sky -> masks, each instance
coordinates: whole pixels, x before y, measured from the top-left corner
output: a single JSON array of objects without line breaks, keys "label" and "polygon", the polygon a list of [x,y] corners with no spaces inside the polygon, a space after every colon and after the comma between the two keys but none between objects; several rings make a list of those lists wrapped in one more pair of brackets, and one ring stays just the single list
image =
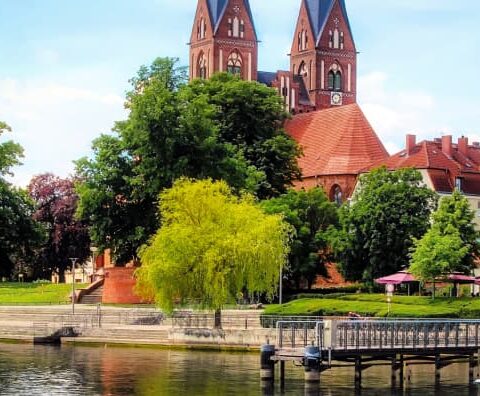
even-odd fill
[{"label": "sky", "polygon": [[[19,186],[26,186],[33,175],[49,172],[65,178],[74,171],[73,161],[91,154],[91,141],[103,133],[109,133],[115,122],[127,118],[123,105],[130,80],[142,64],[149,64],[158,56],[178,57],[183,65],[188,65],[188,46],[197,0],[0,0],[0,120],[7,122],[13,129],[13,133],[0,137],[0,141],[12,138],[25,148],[23,166],[15,168],[12,181]],[[403,148],[406,133],[415,133],[420,141],[452,133],[455,138],[464,135],[480,142],[480,31],[477,24],[480,19],[480,1],[474,0],[345,0],[358,52],[358,102],[388,151],[393,154]],[[250,0],[259,39],[259,70],[272,71],[289,68],[289,52],[301,0]]]}]

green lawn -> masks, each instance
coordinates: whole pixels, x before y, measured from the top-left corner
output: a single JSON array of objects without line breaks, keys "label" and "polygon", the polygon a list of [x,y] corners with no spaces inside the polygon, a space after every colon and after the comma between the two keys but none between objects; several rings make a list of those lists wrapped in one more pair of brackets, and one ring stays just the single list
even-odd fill
[{"label": "green lawn", "polygon": [[398,296],[393,298],[390,315],[388,315],[388,308],[385,295],[379,294],[352,294],[332,297],[327,295],[323,298],[306,299],[296,300],[283,305],[274,305],[267,307],[265,311],[266,315],[282,315],[344,316],[351,312],[355,312],[363,316],[384,317],[389,316],[407,318],[480,318],[480,298],[438,298],[434,301],[429,297],[416,297]]},{"label": "green lawn", "polygon": [[[21,283],[0,283],[0,304],[4,305],[29,304],[64,304],[69,302],[69,294],[70,296],[72,286],[69,284],[43,284]],[[87,285],[77,284],[75,288],[82,288]]]}]

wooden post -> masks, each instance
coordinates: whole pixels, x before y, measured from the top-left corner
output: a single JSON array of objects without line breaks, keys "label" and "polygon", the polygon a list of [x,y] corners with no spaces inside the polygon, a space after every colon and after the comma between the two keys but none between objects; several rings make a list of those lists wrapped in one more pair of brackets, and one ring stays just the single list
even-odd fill
[{"label": "wooden post", "polygon": [[362,386],[362,359],[360,356],[355,358],[355,389],[359,390]]},{"label": "wooden post", "polygon": [[393,355],[392,359],[391,360],[391,384],[392,388],[395,388],[397,383],[398,365],[397,355]]},{"label": "wooden post", "polygon": [[403,389],[404,383],[404,379],[405,381],[404,374],[404,356],[402,355],[400,355],[399,365],[399,372],[400,384],[402,387]]},{"label": "wooden post", "polygon": [[471,354],[469,357],[469,383],[472,383],[474,380],[474,370],[477,364],[477,362],[476,358],[474,354]]},{"label": "wooden post", "polygon": [[280,381],[281,389],[284,389],[285,387],[285,361],[281,360],[283,361],[280,361]]},{"label": "wooden post", "polygon": [[440,384],[441,378],[441,357],[440,355],[436,355],[435,358],[435,384],[438,385]]}]

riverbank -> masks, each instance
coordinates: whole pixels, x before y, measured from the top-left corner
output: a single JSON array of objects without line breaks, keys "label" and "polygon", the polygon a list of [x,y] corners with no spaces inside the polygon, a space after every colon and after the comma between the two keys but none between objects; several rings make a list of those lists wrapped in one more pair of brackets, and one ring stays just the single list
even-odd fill
[{"label": "riverbank", "polygon": [[347,316],[350,312],[354,312],[362,316],[371,317],[417,318],[464,318],[469,319],[480,318],[480,298],[437,298],[433,301],[431,297],[405,296],[393,296],[390,307],[384,294],[345,294],[343,295],[327,295],[314,298],[296,300],[283,305],[273,305],[266,308],[264,313],[268,315],[289,316],[295,315],[306,316]]},{"label": "riverbank", "polygon": [[210,350],[221,351],[258,351],[259,347],[269,341],[275,343],[275,329],[262,328],[260,318],[262,311],[250,310],[245,311],[227,310],[223,312],[224,324],[223,329],[217,330],[213,329],[213,312],[190,316],[187,312],[180,318],[164,318],[160,312],[151,308],[133,308],[103,307],[79,305],[75,307],[75,316],[71,312],[71,306],[24,306],[10,307],[0,306],[0,341],[33,343],[35,337],[46,337],[63,328],[73,328],[78,335],[74,337],[62,337],[61,342],[66,344],[89,345],[145,346],[163,348]]}]

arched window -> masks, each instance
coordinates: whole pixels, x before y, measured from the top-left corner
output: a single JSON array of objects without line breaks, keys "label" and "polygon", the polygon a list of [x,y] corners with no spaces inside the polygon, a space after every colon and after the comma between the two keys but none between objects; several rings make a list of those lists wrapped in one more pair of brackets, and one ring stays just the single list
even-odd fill
[{"label": "arched window", "polygon": [[197,28],[197,38],[200,39],[204,39],[206,36],[206,23],[204,18],[201,18],[198,23]]},{"label": "arched window", "polygon": [[340,37],[338,29],[335,29],[333,33],[333,46],[335,49],[339,49]]},{"label": "arched window", "polygon": [[242,65],[242,60],[241,55],[237,52],[239,51],[233,51],[229,56],[227,63],[227,72],[235,75],[241,75]]},{"label": "arched window", "polygon": [[207,77],[207,59],[204,53],[202,52],[199,56],[198,60],[197,69],[197,77],[199,78],[206,79]]},{"label": "arched window", "polygon": [[333,91],[334,90],[335,78],[335,73],[334,71],[330,71],[328,74],[328,89]]},{"label": "arched window", "polygon": [[331,190],[331,194],[330,195],[331,201],[335,203],[336,205],[340,207],[343,203],[343,193],[341,187],[338,185],[334,185]]},{"label": "arched window", "polygon": [[298,71],[298,75],[299,75],[303,77],[307,77],[308,75],[308,70],[306,65],[305,62],[302,62],[299,67]]},{"label": "arched window", "polygon": [[239,37],[240,33],[240,22],[238,18],[238,17],[235,16],[233,19],[233,37]]},{"label": "arched window", "polygon": [[337,71],[335,75],[334,88],[335,91],[342,91],[342,75],[340,71]]}]

